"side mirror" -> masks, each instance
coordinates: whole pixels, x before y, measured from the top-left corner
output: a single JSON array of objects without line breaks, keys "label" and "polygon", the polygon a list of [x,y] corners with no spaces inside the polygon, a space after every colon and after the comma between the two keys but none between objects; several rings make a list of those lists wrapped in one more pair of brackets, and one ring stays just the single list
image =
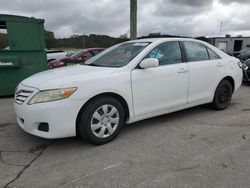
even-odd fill
[{"label": "side mirror", "polygon": [[156,67],[160,66],[159,65],[159,60],[155,58],[147,58],[143,60],[142,60],[140,64],[139,63],[140,68],[145,69]]}]

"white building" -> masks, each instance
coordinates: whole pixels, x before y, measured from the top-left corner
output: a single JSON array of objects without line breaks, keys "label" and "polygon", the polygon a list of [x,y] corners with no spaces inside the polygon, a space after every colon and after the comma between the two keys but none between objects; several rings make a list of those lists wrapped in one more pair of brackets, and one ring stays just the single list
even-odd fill
[{"label": "white building", "polygon": [[229,36],[225,37],[218,37],[210,38],[212,44],[222,50],[229,53],[236,53],[243,49],[248,48],[250,49],[250,37],[232,37]]}]

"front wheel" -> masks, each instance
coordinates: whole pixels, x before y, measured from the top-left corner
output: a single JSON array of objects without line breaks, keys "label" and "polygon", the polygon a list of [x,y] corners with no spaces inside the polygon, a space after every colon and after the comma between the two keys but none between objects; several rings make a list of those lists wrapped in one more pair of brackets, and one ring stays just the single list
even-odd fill
[{"label": "front wheel", "polygon": [[227,80],[222,80],[218,86],[215,92],[213,101],[212,103],[212,107],[217,110],[222,110],[226,108],[227,108],[231,101],[232,95],[232,87],[231,83]]},{"label": "front wheel", "polygon": [[119,101],[114,98],[104,96],[106,97],[98,98],[90,102],[85,108],[80,115],[80,120],[78,124],[78,130],[81,137],[88,142],[94,144],[99,145],[107,143],[111,141],[116,137],[117,137],[123,125],[125,120],[124,111],[123,107]]}]

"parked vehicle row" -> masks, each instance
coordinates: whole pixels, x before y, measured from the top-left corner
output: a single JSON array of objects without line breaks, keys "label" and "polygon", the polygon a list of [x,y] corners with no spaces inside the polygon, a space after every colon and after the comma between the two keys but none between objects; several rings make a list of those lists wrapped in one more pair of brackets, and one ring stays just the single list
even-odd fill
[{"label": "parked vehicle row", "polygon": [[68,53],[66,51],[62,50],[49,50],[45,51],[47,52],[47,59],[48,63],[55,60],[60,58],[64,58],[68,56],[67,55]]},{"label": "parked vehicle row", "polygon": [[104,48],[89,48],[80,51],[68,57],[65,57],[54,60],[48,63],[49,70],[50,69],[52,69],[62,67],[67,65],[71,65],[73,63],[78,62],[76,61],[83,62],[84,62],[90,59],[91,58],[104,50]]},{"label": "parked vehicle row", "polygon": [[95,144],[104,144],[114,139],[119,133],[125,123],[130,123],[202,104],[211,103],[214,109],[221,110],[227,108],[230,103],[232,95],[240,86],[242,82],[242,64],[239,60],[224,53],[210,44],[191,39],[170,38],[162,39],[145,39],[125,42],[110,48],[81,65],[50,70],[36,74],[22,81],[17,88],[15,98],[15,110],[18,123],[22,129],[31,134],[46,138],[59,138],[79,135],[89,142]]}]

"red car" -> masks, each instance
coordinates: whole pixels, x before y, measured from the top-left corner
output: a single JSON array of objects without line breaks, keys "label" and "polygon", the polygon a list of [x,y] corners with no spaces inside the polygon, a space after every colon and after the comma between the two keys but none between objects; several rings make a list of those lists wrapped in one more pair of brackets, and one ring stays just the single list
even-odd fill
[{"label": "red car", "polygon": [[52,61],[49,63],[48,64],[48,68],[51,69],[57,68],[60,67],[66,66],[64,62],[71,61],[86,61],[96,55],[104,50],[106,48],[87,48],[89,49],[85,49],[69,57],[61,59],[59,59]]}]

